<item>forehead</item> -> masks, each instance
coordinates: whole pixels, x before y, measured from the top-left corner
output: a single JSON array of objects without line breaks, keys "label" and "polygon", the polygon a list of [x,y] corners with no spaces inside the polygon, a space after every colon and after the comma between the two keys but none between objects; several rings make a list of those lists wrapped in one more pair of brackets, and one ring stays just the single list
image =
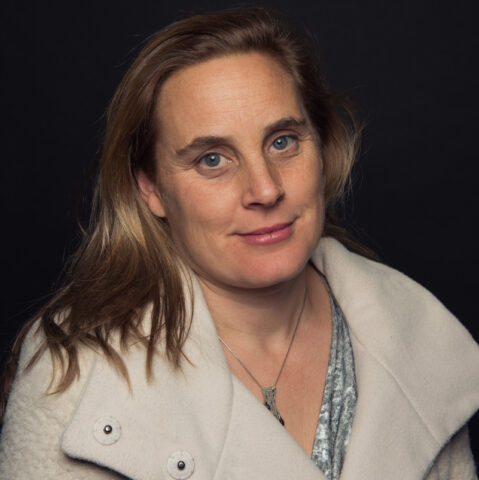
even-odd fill
[{"label": "forehead", "polygon": [[191,140],[191,136],[204,135],[228,135],[242,130],[272,123],[283,117],[302,115],[302,109],[291,77],[280,64],[269,56],[258,53],[247,53],[216,58],[182,69],[171,76],[161,88],[156,105],[156,114],[163,139],[182,142]]}]

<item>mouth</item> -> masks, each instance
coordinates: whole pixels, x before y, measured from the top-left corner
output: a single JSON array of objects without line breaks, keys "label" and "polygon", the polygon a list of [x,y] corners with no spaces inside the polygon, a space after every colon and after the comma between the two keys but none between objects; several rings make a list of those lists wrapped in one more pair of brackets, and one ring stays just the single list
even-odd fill
[{"label": "mouth", "polygon": [[245,233],[238,234],[246,243],[254,245],[270,245],[281,242],[291,237],[293,230],[294,219],[292,222],[276,224],[271,226],[264,227]]},{"label": "mouth", "polygon": [[259,235],[271,233],[281,230],[293,224],[293,222],[288,222],[290,223],[285,223],[277,224],[272,226],[259,228],[259,229],[245,233],[238,234],[241,236],[255,235]]}]

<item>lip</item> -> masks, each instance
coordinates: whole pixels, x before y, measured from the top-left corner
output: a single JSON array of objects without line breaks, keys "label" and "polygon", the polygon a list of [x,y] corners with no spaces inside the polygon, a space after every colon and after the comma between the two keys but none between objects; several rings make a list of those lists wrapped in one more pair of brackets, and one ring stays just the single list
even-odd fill
[{"label": "lip", "polygon": [[261,228],[245,233],[237,234],[247,243],[253,245],[272,245],[281,242],[290,238],[293,232],[293,222],[277,224],[270,226]]},{"label": "lip", "polygon": [[240,234],[242,236],[254,235],[258,235],[270,233],[281,230],[290,225],[294,222],[288,222],[290,223],[285,223],[277,224],[272,226],[260,228],[256,230]]}]

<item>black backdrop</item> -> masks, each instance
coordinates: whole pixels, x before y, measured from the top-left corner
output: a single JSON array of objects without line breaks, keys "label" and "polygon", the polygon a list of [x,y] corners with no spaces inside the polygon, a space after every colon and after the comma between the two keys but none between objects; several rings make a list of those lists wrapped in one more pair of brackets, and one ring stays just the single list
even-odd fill
[{"label": "black backdrop", "polygon": [[[353,196],[349,203],[347,224],[390,265],[408,274],[434,292],[479,340],[476,273],[477,267],[476,239],[478,174],[476,146],[478,135],[478,45],[476,0],[439,1],[321,0],[314,1],[270,2],[288,13],[317,36],[323,70],[333,88],[348,95],[358,107],[366,125]],[[31,2],[4,2],[1,8],[1,141],[2,279],[0,346],[3,360],[13,335],[52,290],[66,260],[78,242],[77,219],[85,219],[89,200],[88,182],[98,154],[104,111],[121,77],[141,43],[151,33],[188,13],[212,10],[234,5],[226,1],[179,1],[166,3],[148,0],[125,1]],[[478,416],[472,422],[474,449],[478,458]]]}]

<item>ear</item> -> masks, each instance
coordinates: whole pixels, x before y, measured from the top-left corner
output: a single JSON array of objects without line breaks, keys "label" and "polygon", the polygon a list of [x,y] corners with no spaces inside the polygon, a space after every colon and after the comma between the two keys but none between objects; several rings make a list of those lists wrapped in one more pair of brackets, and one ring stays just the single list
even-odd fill
[{"label": "ear", "polygon": [[145,202],[150,210],[155,216],[160,217],[166,217],[165,209],[164,209],[162,200],[158,191],[156,185],[147,175],[143,170],[137,170],[136,175],[137,183],[142,197]]}]

